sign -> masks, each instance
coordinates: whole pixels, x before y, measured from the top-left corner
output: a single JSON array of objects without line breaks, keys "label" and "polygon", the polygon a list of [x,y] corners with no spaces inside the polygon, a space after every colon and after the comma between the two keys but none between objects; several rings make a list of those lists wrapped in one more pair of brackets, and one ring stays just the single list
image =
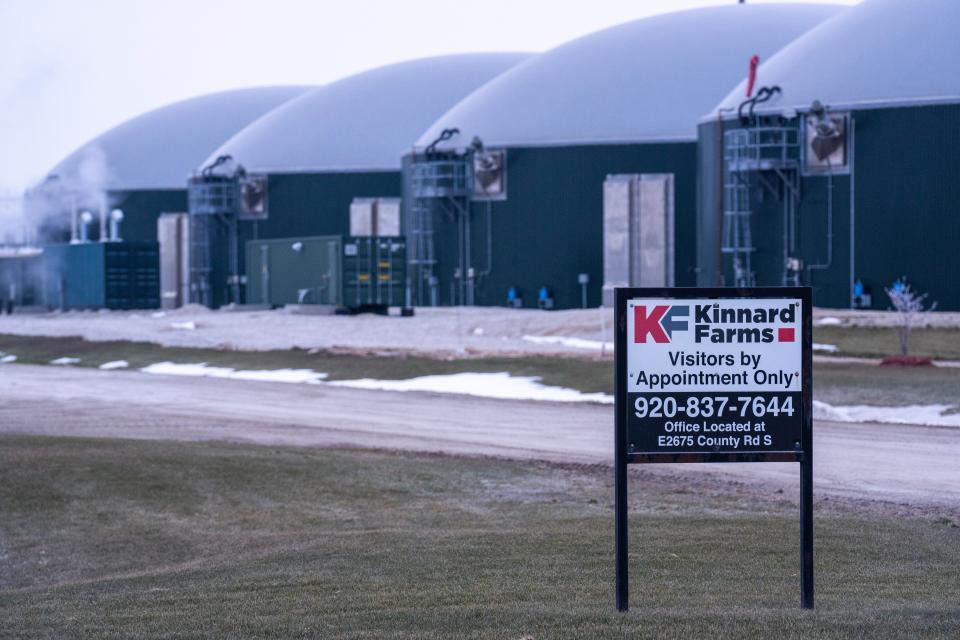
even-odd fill
[{"label": "sign", "polygon": [[654,289],[616,288],[615,293],[616,327],[616,502],[617,608],[624,612],[628,607],[627,562],[627,464],[634,463],[759,462],[800,462],[801,480],[801,603],[804,608],[813,608],[812,519],[812,313],[810,288],[718,289],[674,288]]},{"label": "sign", "polygon": [[801,300],[797,298],[751,299],[694,299],[672,300],[637,298],[627,302],[628,433],[629,453],[672,455],[683,453],[795,452],[801,449],[803,416],[802,397]]}]

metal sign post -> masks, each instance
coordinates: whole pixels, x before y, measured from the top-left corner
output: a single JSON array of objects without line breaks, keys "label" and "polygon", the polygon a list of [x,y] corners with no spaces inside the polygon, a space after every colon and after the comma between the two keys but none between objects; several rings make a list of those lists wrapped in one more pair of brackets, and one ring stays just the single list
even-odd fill
[{"label": "metal sign post", "polygon": [[720,462],[800,462],[800,543],[801,606],[810,610],[814,607],[812,477],[812,317],[811,290],[807,287],[769,288],[617,288],[615,295],[616,351],[615,380],[615,502],[616,606],[619,612],[629,610],[627,472],[628,464]]}]

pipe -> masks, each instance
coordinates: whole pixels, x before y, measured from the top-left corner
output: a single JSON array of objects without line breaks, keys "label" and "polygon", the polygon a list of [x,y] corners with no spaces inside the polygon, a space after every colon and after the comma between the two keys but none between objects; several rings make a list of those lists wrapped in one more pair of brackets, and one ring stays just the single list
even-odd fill
[{"label": "pipe", "polygon": [[88,226],[93,220],[93,215],[88,211],[83,211],[80,215],[80,225],[79,229],[80,233],[79,243],[85,243],[89,242],[89,233]]},{"label": "pipe", "polygon": [[464,244],[465,242],[466,292],[466,304],[471,307],[474,303],[474,270],[472,264],[472,253],[471,249],[472,245],[471,230],[472,225],[471,214],[471,205],[469,201],[465,205],[463,215],[465,219],[464,223],[465,237]]},{"label": "pipe", "polygon": [[829,156],[826,157],[828,170],[827,179],[827,259],[825,263],[808,265],[808,279],[812,286],[812,270],[825,270],[831,268],[833,255],[832,249],[833,241],[833,171]]},{"label": "pipe", "polygon": [[746,98],[750,98],[752,94],[756,79],[757,69],[759,62],[759,56],[753,55],[750,59],[749,64],[748,79],[745,96]]},{"label": "pipe", "polygon": [[479,279],[485,278],[492,273],[493,253],[493,245],[492,206],[492,202],[488,200],[486,203],[486,233],[487,245],[486,268],[477,275]]},{"label": "pipe", "polygon": [[101,193],[98,199],[99,231],[99,242],[108,242],[108,225],[107,220],[108,216],[106,199],[105,195]]},{"label": "pipe", "polygon": [[112,242],[121,242],[120,231],[120,224],[124,218],[124,214],[122,210],[118,209],[113,209],[110,214],[110,231],[109,240]]},{"label": "pipe", "polygon": [[70,243],[73,244],[79,242],[79,221],[78,217],[79,213],[77,207],[76,196],[71,194],[70,199],[71,225],[71,232]]},{"label": "pipe", "polygon": [[855,192],[855,126],[853,114],[851,114],[848,122],[849,132],[848,141],[849,145],[848,152],[849,182],[849,204],[850,226],[849,248],[850,294],[850,306],[853,307],[855,279]]}]

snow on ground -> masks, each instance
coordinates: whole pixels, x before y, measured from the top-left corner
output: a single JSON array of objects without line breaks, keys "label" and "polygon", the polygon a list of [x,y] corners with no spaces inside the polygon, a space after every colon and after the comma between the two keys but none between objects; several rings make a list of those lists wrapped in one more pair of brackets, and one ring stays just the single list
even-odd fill
[{"label": "snow on ground", "polygon": [[415,391],[459,394],[502,399],[514,399],[562,402],[591,402],[609,404],[613,402],[613,396],[601,393],[584,393],[576,390],[542,384],[539,377],[512,376],[508,373],[466,373],[425,376],[403,380],[392,380],[362,379],[324,382],[328,374],[305,369],[255,370],[238,370],[230,368],[209,366],[205,363],[183,364],[164,362],[146,366],[140,370],[148,374],[208,377],[255,381],[328,385],[364,389],[398,391]]},{"label": "snow on ground", "polygon": [[150,374],[209,377],[254,381],[296,383],[317,384],[327,377],[327,373],[321,373],[308,369],[247,370],[238,370],[226,367],[217,367],[209,366],[205,363],[181,364],[170,362],[160,362],[143,367],[140,371]]},{"label": "snow on ground", "polygon": [[16,362],[17,356],[10,354],[0,354],[0,364],[4,364]]},{"label": "snow on ground", "polygon": [[[896,407],[882,406],[835,406],[814,400],[813,405],[813,415],[814,419],[856,423],[870,422],[960,427],[960,413],[956,412],[957,408],[949,405],[916,405]],[[954,413],[947,413],[953,409]]]},{"label": "snow on ground", "polygon": [[555,336],[538,336],[524,335],[521,339],[535,344],[548,345],[560,345],[570,347],[576,349],[581,349],[601,352],[606,351],[612,353],[615,345],[611,342],[606,342],[573,337]]},{"label": "snow on ground", "polygon": [[[476,373],[472,372],[444,375],[432,375],[400,380],[363,379],[326,381],[327,374],[307,369],[240,370],[224,367],[212,367],[204,363],[184,364],[163,362],[150,365],[140,370],[150,374],[225,378],[239,380],[327,385],[370,390],[427,392],[468,395],[488,398],[561,402],[582,402],[613,404],[613,396],[602,393],[586,393],[568,388],[544,385],[539,377],[513,376],[507,372],[493,373]],[[916,405],[899,407],[881,406],[835,406],[814,400],[814,419],[854,423],[886,423],[960,427],[960,412],[956,412],[957,408],[949,405]]]},{"label": "snow on ground", "polygon": [[80,358],[70,357],[61,357],[50,361],[50,364],[55,365],[68,365],[75,364],[80,362]]},{"label": "snow on ground", "polygon": [[129,367],[129,363],[124,360],[120,360],[116,361],[111,361],[101,364],[98,368],[102,370],[110,370],[121,369]]},{"label": "snow on ground", "polygon": [[838,347],[836,345],[819,343],[812,343],[812,347],[813,351],[818,351],[830,353],[835,353],[838,351]]},{"label": "snow on ground", "polygon": [[[56,312],[45,314],[17,314],[0,316],[0,334],[78,336],[94,341],[123,340],[151,342],[167,346],[248,350],[301,349],[341,349],[370,352],[397,351],[437,355],[464,354],[471,356],[494,354],[577,354],[591,358],[612,354],[612,310],[604,309],[548,311],[491,307],[417,308],[415,317],[382,316],[363,314],[357,316],[309,315],[287,310],[210,310],[193,304],[177,310],[149,312]],[[838,319],[842,326],[896,324],[896,313],[814,309],[814,318],[829,325]],[[922,313],[921,324],[960,327],[960,313]]]},{"label": "snow on ground", "polygon": [[501,399],[510,399],[564,402],[589,402],[607,404],[613,404],[613,396],[601,393],[586,393],[572,389],[541,384],[539,377],[512,376],[506,372],[499,373],[462,373],[446,375],[432,375],[403,380],[391,380],[361,379],[329,382],[328,385],[365,389],[393,391],[421,391],[467,395]]}]

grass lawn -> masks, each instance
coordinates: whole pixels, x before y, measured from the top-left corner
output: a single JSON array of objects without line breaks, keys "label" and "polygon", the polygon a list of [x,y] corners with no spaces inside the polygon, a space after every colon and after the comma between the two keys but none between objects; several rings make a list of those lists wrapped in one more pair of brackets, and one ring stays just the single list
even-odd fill
[{"label": "grass lawn", "polygon": [[[612,394],[612,362],[571,358],[543,357],[509,357],[445,360],[408,356],[373,356],[285,350],[258,352],[166,347],[150,343],[126,342],[89,342],[77,337],[45,337],[0,335],[0,351],[15,354],[19,363],[46,364],[59,357],[69,356],[82,359],[76,366],[95,367],[113,360],[128,360],[131,370],[162,361],[182,363],[206,362],[211,365],[245,369],[303,368],[328,373],[330,380],[365,378],[404,379],[418,376],[467,372],[507,372],[519,376],[539,376],[545,384],[571,388],[586,392],[603,392]],[[836,405],[864,404],[882,406],[897,406],[917,404],[960,404],[960,368],[882,368],[871,365],[835,363],[815,363],[814,368],[814,391],[816,399]]]},{"label": "grass lawn", "polygon": [[96,367],[108,361],[127,360],[133,370],[156,362],[198,363],[242,369],[267,369],[302,368],[328,373],[330,380],[366,378],[389,379],[406,379],[420,376],[472,372],[508,372],[520,376],[541,376],[545,384],[574,388],[587,392],[612,391],[612,363],[571,358],[543,357],[504,357],[446,360],[417,356],[392,355],[388,356],[340,354],[323,351],[312,353],[301,349],[266,351],[238,351],[211,349],[167,347],[145,342],[91,342],[78,337],[23,336],[0,334],[0,351],[16,355],[19,363],[46,364],[54,359],[67,356],[82,359],[76,366]]},{"label": "grass lawn", "polygon": [[960,529],[948,519],[915,519],[819,507],[816,522],[817,610],[799,610],[797,509],[781,496],[760,499],[635,476],[632,482],[632,611],[625,616],[613,612],[612,488],[609,470],[565,468],[508,461],[461,459],[349,450],[307,450],[208,443],[196,444],[3,436],[0,445],[0,637],[97,638],[241,637],[262,638],[434,638],[847,637],[887,638],[954,637],[960,628]]},{"label": "grass lawn", "polygon": [[[813,328],[814,341],[818,343],[832,344],[838,346],[838,355],[880,358],[893,355],[899,355],[899,340],[896,328],[879,328],[826,326]],[[909,351],[911,355],[925,356],[945,360],[960,360],[960,328],[930,328],[926,329],[915,329],[911,332],[909,340]]]}]

